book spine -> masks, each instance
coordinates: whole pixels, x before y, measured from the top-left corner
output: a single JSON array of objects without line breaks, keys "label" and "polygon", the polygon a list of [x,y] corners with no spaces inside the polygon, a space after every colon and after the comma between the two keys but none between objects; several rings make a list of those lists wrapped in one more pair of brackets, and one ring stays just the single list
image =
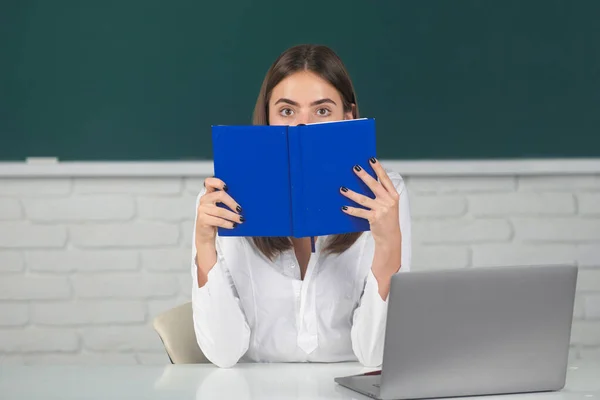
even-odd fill
[{"label": "book spine", "polygon": [[301,237],[304,230],[304,222],[305,220],[303,210],[304,210],[303,197],[304,186],[302,169],[301,165],[302,155],[302,151],[300,138],[302,126],[288,127],[288,142],[289,160],[291,204],[292,232],[292,237]]}]

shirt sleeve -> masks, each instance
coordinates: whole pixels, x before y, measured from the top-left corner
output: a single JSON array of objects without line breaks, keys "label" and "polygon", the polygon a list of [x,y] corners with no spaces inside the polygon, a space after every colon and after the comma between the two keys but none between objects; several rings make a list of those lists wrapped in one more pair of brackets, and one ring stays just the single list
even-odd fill
[{"label": "shirt sleeve", "polygon": [[[243,311],[240,305],[240,301],[225,258],[222,252],[218,236],[216,241],[217,255],[217,262],[209,272],[207,282],[202,288],[198,287],[195,238],[195,223],[194,225],[191,268],[192,278],[192,301],[194,330],[200,348],[208,360],[219,367],[226,368],[234,366],[246,352],[249,345],[250,329]],[[196,202],[196,210],[203,193],[201,191]]]},{"label": "shirt sleeve", "polygon": [[[364,244],[363,255],[360,259],[361,264],[368,263],[368,269],[360,302],[353,315],[353,324],[351,330],[351,337],[353,350],[360,363],[367,367],[379,367],[383,361],[383,353],[388,301],[381,298],[377,281],[370,267],[374,251],[374,243],[372,237],[368,237]],[[402,247],[400,272],[410,272],[411,256],[411,225],[408,194],[403,179],[397,174],[388,172],[400,196],[399,205],[400,209],[399,215],[402,238]],[[359,270],[364,269],[359,264]]]}]

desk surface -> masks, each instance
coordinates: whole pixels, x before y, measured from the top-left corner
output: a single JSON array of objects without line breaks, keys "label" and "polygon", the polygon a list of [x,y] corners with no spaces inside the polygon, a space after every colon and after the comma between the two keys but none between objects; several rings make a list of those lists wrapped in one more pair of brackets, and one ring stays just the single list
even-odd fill
[{"label": "desk surface", "polygon": [[[333,383],[333,377],[362,373],[368,371],[355,363],[338,364],[241,364],[231,369],[219,369],[209,365],[173,365],[152,367],[146,366],[0,366],[0,400],[24,399],[30,400],[81,399],[187,399],[191,400],[236,399],[363,399],[367,398]],[[486,397],[486,400],[600,400],[600,362],[573,362],[569,367],[566,388],[558,392]]]}]

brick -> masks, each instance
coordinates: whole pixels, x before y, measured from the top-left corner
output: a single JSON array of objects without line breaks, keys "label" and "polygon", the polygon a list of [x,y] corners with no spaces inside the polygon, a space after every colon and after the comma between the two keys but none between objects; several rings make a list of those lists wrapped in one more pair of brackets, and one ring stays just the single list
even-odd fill
[{"label": "brick", "polygon": [[185,190],[190,194],[197,196],[204,188],[204,182],[206,178],[207,177],[189,177],[184,179]]},{"label": "brick", "polygon": [[600,180],[597,176],[587,175],[574,176],[572,175],[567,175],[563,176],[520,176],[518,179],[518,190],[531,190],[538,191],[542,190],[563,191],[571,191],[579,189],[596,189],[600,188]]},{"label": "brick", "polygon": [[76,193],[95,194],[101,193],[134,194],[176,194],[181,192],[182,188],[182,182],[181,178],[80,178],[74,180],[74,189]]},{"label": "brick", "polygon": [[180,289],[179,294],[185,297],[186,298],[191,299],[192,283],[191,277],[189,272],[187,273],[177,274]]},{"label": "brick", "polygon": [[141,258],[142,266],[146,271],[161,272],[182,272],[189,271],[192,259],[192,255],[189,249],[183,248],[174,248],[171,249],[145,250],[141,252]]},{"label": "brick", "polygon": [[193,243],[193,237],[195,225],[195,221],[193,219],[192,221],[188,221],[181,223],[180,228],[183,241],[183,245],[187,248],[191,248]]},{"label": "brick", "polygon": [[572,327],[571,338],[571,343],[586,346],[600,346],[600,321],[573,321]]},{"label": "brick", "polygon": [[458,268],[467,267],[469,264],[469,248],[458,246],[415,246],[412,255],[412,265],[411,270],[432,270],[450,268]]},{"label": "brick", "polygon": [[129,271],[133,271],[139,269],[139,263],[137,251],[132,250],[80,250],[71,248],[67,250],[55,250],[29,251],[25,253],[27,268],[31,271],[49,273],[92,272]]},{"label": "brick", "polygon": [[177,277],[170,274],[160,274],[156,275],[140,274],[110,274],[96,274],[76,275],[72,277],[72,282],[75,293],[79,298],[88,298],[86,299],[99,298],[132,299],[169,297],[178,294],[180,289]]},{"label": "brick", "polygon": [[527,265],[550,264],[576,264],[576,246],[558,244],[554,245],[532,244],[514,244],[478,244],[472,246],[473,266],[477,267],[486,266],[514,266]]},{"label": "brick", "polygon": [[589,360],[596,361],[600,360],[600,346],[598,347],[582,347],[579,351],[579,358],[583,360]]},{"label": "brick", "polygon": [[21,206],[18,200],[10,198],[0,198],[0,220],[16,220],[21,218],[22,216]]},{"label": "brick", "polygon": [[[152,319],[166,311],[191,301],[191,298],[185,298],[182,296],[178,296],[165,299],[158,299],[148,300],[147,302],[149,318]],[[191,288],[191,279],[189,285]]]},{"label": "brick", "polygon": [[70,297],[71,293],[71,289],[67,277],[52,277],[14,276],[3,276],[0,280],[0,300],[42,300],[65,299]]},{"label": "brick", "polygon": [[128,220],[133,218],[135,214],[135,205],[132,197],[109,195],[99,195],[95,196],[78,196],[65,198],[45,199],[23,199],[26,216],[33,221],[49,222],[62,221],[109,221]]},{"label": "brick", "polygon": [[20,354],[0,354],[0,366],[16,366],[16,365],[20,366],[25,365],[25,359],[24,355]]},{"label": "brick", "polygon": [[29,320],[29,310],[27,304],[19,303],[0,303],[0,327],[5,326],[22,326],[26,324]]},{"label": "brick", "polygon": [[591,219],[569,218],[514,218],[512,220],[515,231],[515,238],[520,241],[557,241],[568,242],[591,241],[600,241],[600,221]]},{"label": "brick", "polygon": [[151,247],[163,245],[167,246],[178,244],[180,231],[179,225],[154,222],[144,222],[136,221],[135,223],[109,224],[96,224],[76,225],[70,226],[70,234],[73,244],[80,247],[98,248],[99,247]]},{"label": "brick", "polygon": [[460,219],[456,220],[421,220],[413,224],[413,243],[417,244],[436,243],[476,243],[506,241],[510,239],[512,234],[510,225],[506,220],[496,219],[481,219],[477,220],[469,219]]},{"label": "brick", "polygon": [[575,319],[585,319],[585,296],[581,294],[576,294],[574,306],[573,317]]},{"label": "brick", "polygon": [[577,286],[577,292],[585,292],[596,291],[600,292],[600,270],[591,270],[581,269],[578,271]]},{"label": "brick", "polygon": [[592,244],[590,245],[579,245],[577,248],[577,259],[580,266],[587,267],[600,267],[600,244]]},{"label": "brick", "polygon": [[0,248],[41,248],[64,247],[67,240],[67,232],[65,228],[61,226],[35,225],[28,222],[9,222],[0,224]]},{"label": "brick", "polygon": [[497,176],[493,177],[471,176],[466,177],[426,177],[408,178],[406,184],[411,192],[420,193],[431,193],[484,192],[494,192],[513,191],[516,187],[516,178],[509,176]]},{"label": "brick", "polygon": [[579,208],[579,213],[585,215],[600,215],[600,193],[579,193],[577,196]]},{"label": "brick", "polygon": [[577,360],[579,357],[579,347],[581,346],[575,346],[571,345],[570,347],[569,345],[568,360],[570,362]]},{"label": "brick", "polygon": [[575,200],[572,194],[560,193],[520,193],[500,193],[492,195],[471,195],[468,197],[469,207],[469,213],[478,216],[526,215],[550,215],[571,214],[575,214]]},{"label": "brick", "polygon": [[13,353],[52,352],[76,352],[79,348],[79,338],[76,332],[73,330],[30,327],[26,329],[12,330],[0,330],[0,352]]},{"label": "brick", "polygon": [[142,219],[164,221],[170,221],[177,222],[190,220],[194,220],[195,216],[195,197],[186,195],[182,197],[141,197],[137,199],[138,217]]},{"label": "brick", "polygon": [[137,357],[138,364],[145,365],[167,365],[171,364],[170,360],[165,350],[160,352],[145,352],[136,354],[136,359]]},{"label": "brick", "polygon": [[54,302],[36,303],[32,305],[31,317],[33,323],[40,325],[86,325],[109,324],[120,324],[143,323],[146,317],[146,309],[145,304],[140,301],[104,300],[98,301],[92,301],[82,300],[75,302]]},{"label": "brick", "polygon": [[96,351],[151,351],[165,349],[157,333],[149,326],[114,327],[101,327],[84,329],[83,334],[83,341],[85,349]]},{"label": "brick", "polygon": [[62,178],[0,178],[0,195],[66,195],[70,193],[71,189],[71,180]]},{"label": "brick", "polygon": [[600,319],[600,292],[595,294],[587,294],[584,298],[585,319]]},{"label": "brick", "polygon": [[411,214],[411,218],[417,219],[422,218],[457,216],[464,215],[467,209],[467,203],[465,198],[461,196],[431,195],[414,195],[410,194]]},{"label": "brick", "polygon": [[58,353],[56,354],[33,354],[24,356],[24,364],[27,365],[71,366],[69,365],[82,366],[90,366],[105,365],[109,366],[122,365],[135,365],[138,363],[134,353],[88,353],[64,354]]},{"label": "brick", "polygon": [[22,271],[24,267],[24,263],[23,258],[20,253],[13,251],[0,251],[0,272],[17,272]]}]

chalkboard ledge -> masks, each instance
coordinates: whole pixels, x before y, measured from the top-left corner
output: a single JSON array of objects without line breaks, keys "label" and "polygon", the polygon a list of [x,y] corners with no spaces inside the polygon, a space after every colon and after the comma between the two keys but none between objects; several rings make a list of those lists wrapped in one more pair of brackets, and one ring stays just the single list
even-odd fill
[{"label": "chalkboard ledge", "polygon": [[[600,174],[600,158],[576,159],[538,159],[472,160],[381,160],[385,167],[396,171],[405,176],[472,176],[525,175],[565,175]],[[49,161],[45,162],[0,162],[0,178],[64,177],[201,177],[213,175],[213,166],[211,161],[192,161],[188,162],[172,161],[158,161],[140,162],[134,161],[112,162],[64,162]]]}]

